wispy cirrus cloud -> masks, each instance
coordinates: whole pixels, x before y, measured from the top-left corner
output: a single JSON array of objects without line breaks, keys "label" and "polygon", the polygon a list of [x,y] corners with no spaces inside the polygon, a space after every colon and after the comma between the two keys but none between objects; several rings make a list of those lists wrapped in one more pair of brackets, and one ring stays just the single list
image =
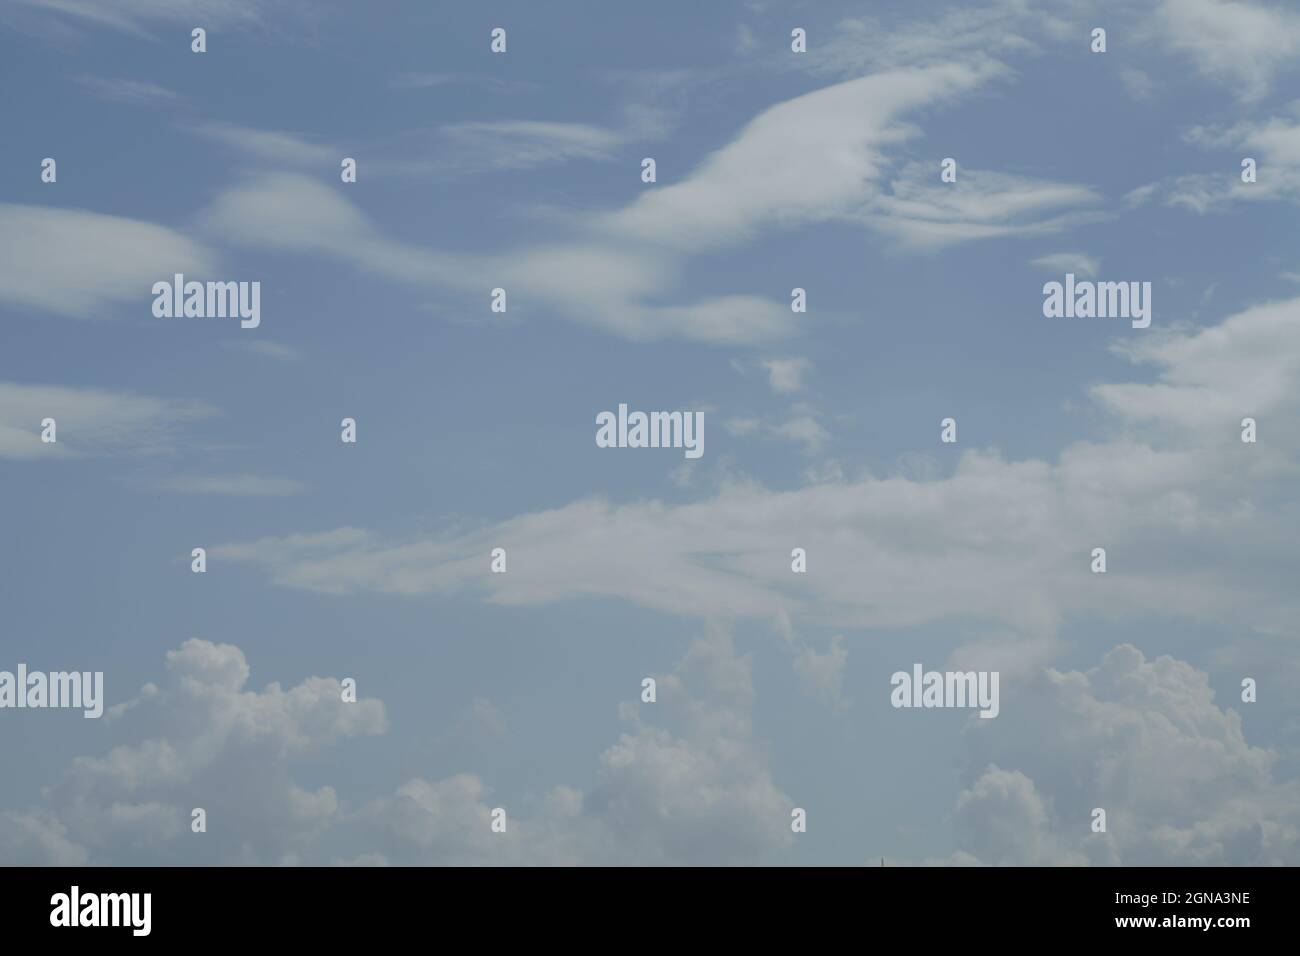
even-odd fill
[{"label": "wispy cirrus cloud", "polygon": [[165,478],[155,483],[154,487],[162,491],[189,494],[217,495],[240,497],[279,497],[299,494],[306,486],[296,480],[250,474],[224,474],[220,475],[181,475]]},{"label": "wispy cirrus cloud", "polygon": [[521,169],[575,160],[604,160],[610,158],[625,138],[616,131],[587,124],[533,120],[501,120],[497,121],[470,121],[452,124],[440,128],[438,133],[455,156],[451,164],[482,166],[491,169]]},{"label": "wispy cirrus cloud", "polygon": [[81,75],[74,78],[79,85],[96,98],[109,102],[143,106],[159,106],[178,103],[184,99],[179,94],[170,89],[151,82],[119,77],[110,78],[87,75]]},{"label": "wispy cirrus cloud", "polygon": [[344,155],[336,148],[315,142],[301,135],[281,130],[256,129],[229,122],[210,120],[184,127],[192,133],[252,159],[276,165],[331,166],[337,167]]},{"label": "wispy cirrus cloud", "polygon": [[[169,448],[183,427],[194,421],[218,415],[217,409],[200,401],[158,398],[109,389],[0,382],[0,458],[30,461],[90,455],[155,452]],[[52,417],[56,424],[56,443],[41,442],[41,421]]]},{"label": "wispy cirrus cloud", "polygon": [[[1136,206],[1154,202],[1187,209],[1200,214],[1225,210],[1237,203],[1268,201],[1300,202],[1300,122],[1289,116],[1276,116],[1268,119],[1246,120],[1228,127],[1193,127],[1184,134],[1184,141],[1221,155],[1226,149],[1238,153],[1232,162],[1220,170],[1177,175],[1133,189],[1126,198],[1129,205]],[[1249,157],[1256,162],[1256,182],[1243,182],[1240,161]]]},{"label": "wispy cirrus cloud", "polygon": [[[151,27],[160,24],[173,24],[248,27],[262,23],[271,6],[264,0],[121,0],[108,4],[90,0],[14,0],[20,5],[32,8],[48,16],[56,16],[81,25],[106,27],[126,33],[149,37]],[[281,11],[298,9],[295,2],[280,7]]]},{"label": "wispy cirrus cloud", "polygon": [[1011,236],[1029,236],[1053,233],[1103,218],[1107,214],[1090,209],[1100,204],[1101,196],[1089,186],[1036,179],[1013,174],[975,170],[960,170],[956,183],[942,183],[938,178],[939,162],[907,164],[881,193],[872,200],[860,217],[864,223],[893,235],[915,248],[935,249],[964,241]]},{"label": "wispy cirrus cloud", "polygon": [[1081,252],[1061,252],[1044,255],[1031,260],[1030,264],[1052,274],[1073,273],[1080,276],[1095,277],[1100,267],[1100,261],[1096,258]]}]

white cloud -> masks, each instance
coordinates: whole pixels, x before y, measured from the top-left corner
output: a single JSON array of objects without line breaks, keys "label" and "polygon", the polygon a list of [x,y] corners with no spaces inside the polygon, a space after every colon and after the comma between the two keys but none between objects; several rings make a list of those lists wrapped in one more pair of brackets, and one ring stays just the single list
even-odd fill
[{"label": "white cloud", "polygon": [[1098,273],[1100,266],[1100,262],[1097,258],[1078,252],[1063,252],[1041,256],[1031,261],[1031,264],[1053,274],[1073,273],[1078,276],[1095,277]]},{"label": "white cloud", "polygon": [[276,563],[293,561],[321,550],[344,549],[364,544],[370,537],[364,530],[353,528],[341,528],[330,532],[290,535],[282,537],[261,539],[246,545],[229,545],[219,549],[212,549],[212,554],[236,560],[251,561],[259,556],[268,561]]},{"label": "white cloud", "polygon": [[193,494],[206,494],[245,497],[270,497],[294,495],[302,491],[306,486],[295,480],[246,474],[227,475],[190,475],[169,477],[158,482],[155,487],[163,491]]},{"label": "white cloud", "polygon": [[196,135],[258,160],[278,166],[286,165],[327,166],[337,168],[344,154],[334,147],[315,143],[297,134],[284,131],[257,129],[220,121],[207,121],[186,127]]},{"label": "white cloud", "polygon": [[[1085,672],[1045,670],[1030,681],[1002,688],[1003,715],[996,721],[972,721],[966,737],[971,783],[958,800],[956,828],[961,853],[991,864],[1045,865],[1089,862],[1106,865],[1264,865],[1294,862],[1300,849],[1300,788],[1274,776],[1275,754],[1246,742],[1239,713],[1216,705],[1206,674],[1168,655],[1149,660],[1131,644],[1109,650],[1099,666]],[[1095,806],[1107,810],[1107,833],[1091,833],[1091,811]]]},{"label": "white cloud", "polygon": [[77,83],[97,98],[107,101],[132,105],[155,106],[176,103],[182,98],[173,91],[153,83],[125,78],[109,78],[84,75],[75,78]]},{"label": "white cloud", "polygon": [[[359,268],[408,281],[435,284],[481,300],[485,289],[507,287],[513,311],[542,305],[562,316],[638,341],[675,337],[715,344],[763,344],[792,335],[799,327],[787,304],[751,294],[721,294],[696,302],[666,303],[663,296],[678,284],[686,252],[738,242],[765,229],[836,220],[860,222],[889,232],[913,247],[930,248],[958,240],[1053,231],[1083,220],[1076,209],[1097,199],[1090,188],[967,170],[958,186],[941,190],[924,184],[920,165],[912,164],[882,193],[876,180],[888,164],[882,151],[917,134],[901,120],[907,112],[950,101],[1002,73],[995,64],[950,64],[890,72],[841,83],[777,104],[750,121],[732,142],[716,151],[686,178],[645,191],[625,209],[587,217],[585,234],[567,242],[527,247],[495,255],[457,256],[389,239],[336,190],[288,172],[256,177],[220,196],[199,219],[214,236],[262,248],[315,252],[344,260]],[[569,156],[599,157],[628,137],[662,129],[665,110],[653,109],[648,117],[630,112],[627,131],[617,135],[582,125],[508,121],[463,123],[448,130],[494,162],[527,163]],[[671,75],[649,85],[670,90],[681,80]]]},{"label": "white cloud", "polygon": [[[192,421],[215,415],[217,410],[201,402],[162,399],[102,389],[0,382],[0,459],[32,460],[94,454],[154,452],[168,447],[182,426]],[[40,440],[42,419],[55,418],[58,441],[46,444]]]},{"label": "white cloud", "polygon": [[1171,49],[1188,55],[1205,76],[1233,84],[1240,98],[1249,101],[1258,100],[1268,92],[1277,73],[1293,65],[1300,52],[1300,15],[1284,7],[1229,0],[1164,0],[1156,10],[1147,31],[1163,40]]},{"label": "white cloud", "polygon": [[1126,90],[1133,99],[1140,103],[1150,103],[1155,99],[1156,87],[1155,83],[1147,73],[1141,70],[1129,67],[1118,70],[1118,75]]},{"label": "white cloud", "polygon": [[867,72],[957,63],[985,64],[993,57],[1005,57],[1036,52],[1038,44],[1026,34],[1039,28],[1051,34],[1061,23],[1048,11],[1030,8],[1024,0],[996,0],[975,7],[958,5],[934,11],[921,18],[852,17],[839,20],[830,30],[810,34],[810,44],[815,44],[817,55],[799,58],[798,66],[820,75],[856,76]]},{"label": "white cloud", "polygon": [[20,812],[0,810],[0,857],[10,866],[85,866],[90,859],[87,849],[69,838],[67,828],[52,815],[44,812]]},{"label": "white cloud", "polygon": [[121,0],[107,5],[93,0],[18,0],[18,2],[52,13],[62,14],[89,24],[106,26],[126,32],[147,35],[146,26],[155,23],[203,24],[210,28],[214,26],[247,27],[261,22],[263,4],[257,0]]},{"label": "white cloud", "polygon": [[311,177],[291,172],[259,174],[220,194],[214,202],[199,215],[200,226],[215,237],[261,249],[321,253],[379,274],[410,281],[427,281],[456,274],[450,258],[385,238],[361,211],[332,188]]},{"label": "white cloud", "polygon": [[[618,90],[624,98],[617,121],[606,125],[568,121],[524,119],[462,120],[431,129],[419,128],[400,134],[400,144],[386,149],[391,158],[378,160],[378,169],[400,175],[421,174],[438,178],[520,170],[575,161],[609,161],[624,155],[629,144],[666,135],[676,123],[680,111],[664,104],[665,99],[679,95],[685,75],[682,71],[608,71],[600,75],[601,82]],[[428,88],[467,81],[508,92],[524,84],[467,75],[463,77],[449,74],[408,74],[397,81],[401,88]]]},{"label": "white cloud", "polygon": [[804,386],[804,377],[811,370],[812,364],[808,359],[796,358],[777,358],[764,360],[759,363],[768,372],[770,386],[776,393],[791,393],[801,391]]},{"label": "white cloud", "polygon": [[[1018,771],[1007,771],[991,764],[983,774],[958,796],[955,809],[955,836],[960,849],[953,859],[939,862],[962,865],[976,862],[992,865],[1050,866],[1084,865],[1089,862],[1087,856],[1069,848],[1070,841],[1063,843],[1051,829],[1053,812],[1049,802],[1038,792],[1030,778]],[[1086,826],[1086,816],[1080,827]]]},{"label": "white cloud", "polygon": [[[105,726],[114,737],[103,756],[77,756],[35,809],[0,811],[0,845],[9,860],[26,864],[145,863],[561,864],[759,864],[790,845],[789,814],[794,802],[777,786],[751,728],[755,691],[749,659],[738,654],[727,632],[714,628],[694,644],[673,673],[658,676],[660,704],[650,710],[676,726],[644,724],[640,707],[628,710],[631,726],[598,758],[594,785],[586,792],[556,783],[539,803],[507,798],[474,774],[413,779],[353,810],[328,783],[308,790],[293,779],[294,766],[349,739],[385,733],[388,722],[378,699],[342,703],[338,680],[316,677],[285,690],[277,684],[249,691],[250,665],[237,647],[193,639],[168,654],[166,681],[115,707]],[[955,802],[956,852],[939,864],[1261,865],[1293,862],[1300,851],[1300,811],[1296,784],[1276,778],[1276,754],[1246,742],[1238,713],[1217,706],[1205,674],[1169,656],[1149,660],[1133,646],[1120,645],[1088,672],[1036,669],[1003,684],[1003,718],[966,723],[967,783]],[[797,667],[810,689],[838,702],[846,653],[838,637],[824,656],[804,649]],[[201,842],[188,838],[189,807],[204,806],[214,826]],[[492,807],[507,806],[510,837],[491,834]],[[1107,834],[1090,832],[1092,807],[1107,809]],[[475,711],[495,716],[495,708],[476,701]]]},{"label": "white cloud", "polygon": [[[1250,120],[1221,128],[1197,126],[1188,130],[1183,137],[1189,143],[1221,154],[1229,150],[1238,154],[1228,165],[1213,172],[1179,174],[1132,190],[1125,198],[1131,206],[1158,201],[1168,206],[1184,208],[1199,214],[1222,211],[1239,202],[1280,201],[1300,203],[1300,124],[1289,118],[1274,117],[1266,120]],[[1242,182],[1239,160],[1246,157],[1256,160],[1257,182]]]},{"label": "white cloud", "polygon": [[780,338],[794,331],[795,317],[787,305],[750,295],[725,295],[683,304],[648,304],[676,286],[678,265],[668,256],[610,242],[544,245],[493,255],[467,256],[450,254],[387,238],[364,214],[335,190],[299,173],[276,173],[256,176],[220,195],[199,217],[201,226],[215,237],[261,249],[313,252],[343,261],[359,269],[414,283],[442,286],[486,305],[488,289],[506,287],[512,312],[541,307],[555,310],[561,316],[635,340],[678,338],[720,344],[762,342]]},{"label": "white cloud", "polygon": [[[652,726],[632,712],[632,726],[599,756],[594,786],[586,793],[559,783],[528,813],[519,801],[496,797],[480,777],[464,773],[433,780],[415,777],[353,811],[330,784],[307,790],[291,774],[294,765],[352,738],[382,734],[388,729],[384,705],[373,698],[343,704],[338,680],[314,677],[286,690],[274,683],[259,692],[246,690],[251,668],[237,647],[193,639],[167,654],[167,678],[162,689],[147,684],[138,697],[114,708],[107,726],[116,738],[136,736],[132,742],[114,743],[103,756],[75,758],[57,783],[44,788],[44,807],[26,811],[0,811],[0,847],[9,859],[27,864],[266,863],[565,864],[750,864],[788,845],[790,800],[777,788],[750,727],[754,690],[749,660],[737,654],[728,635],[715,629],[693,645],[675,672],[660,677],[660,697],[675,728]],[[207,808],[210,829],[200,842],[189,837],[189,808]],[[509,814],[509,838],[491,833],[491,809],[504,803]],[[475,701],[475,714],[495,732],[498,716],[490,703]]]},{"label": "white cloud", "polygon": [[[1160,371],[1155,383],[1098,384],[1091,391],[1101,404],[1133,422],[1154,422],[1198,433],[1210,422],[1233,434],[1242,417],[1291,416],[1300,411],[1296,387],[1300,372],[1300,298],[1256,305],[1211,327],[1182,333],[1157,334],[1132,340],[1117,351],[1134,362],[1153,365]],[[1281,435],[1273,434],[1269,446],[1276,448]]]},{"label": "white cloud", "polygon": [[[1086,571],[1091,543],[1104,539],[1114,555],[1135,549],[1151,555],[1152,538],[1177,541],[1191,534],[1222,543],[1222,535],[1259,534],[1259,521],[1243,520],[1239,498],[1199,493],[1185,481],[1192,468],[1211,468],[1218,454],[1188,457],[1117,445],[1076,447],[1057,467],[1041,462],[1014,463],[970,451],[945,481],[920,482],[899,478],[826,483],[780,493],[747,485],[726,487],[714,497],[681,506],[649,501],[615,506],[598,498],[515,518],[462,538],[390,542],[368,537],[363,543],[298,551],[287,561],[273,540],[268,548],[240,547],[245,559],[266,569],[280,585],[329,592],[442,593],[471,590],[498,604],[529,605],[588,597],[614,597],[666,612],[691,616],[771,619],[796,615],[814,625],[873,628],[911,626],[956,616],[993,621],[1034,634],[1051,633],[1065,613],[1097,612],[1097,578]],[[1248,606],[1258,618],[1281,619],[1295,604],[1294,594],[1262,581],[1244,567],[1224,575],[1220,563],[1171,571],[1166,561],[1127,559],[1124,574],[1107,578],[1105,613],[1155,613],[1224,620]],[[795,588],[778,542],[799,540],[822,569]],[[480,556],[502,541],[511,542],[511,581],[501,583],[482,573]]]},{"label": "white cloud", "polygon": [[953,650],[948,659],[947,669],[961,671],[998,671],[1004,680],[1022,677],[1039,672],[1064,648],[1064,642],[1054,635],[1029,635],[1004,630],[979,635]]},{"label": "white cloud", "polygon": [[905,113],[969,91],[997,74],[997,69],[952,64],[921,69],[893,71],[836,84],[774,105],[749,122],[730,143],[714,152],[688,177],[643,193],[633,204],[602,219],[601,226],[614,234],[669,245],[678,250],[693,250],[739,242],[763,229],[849,218],[861,212],[873,196],[873,185],[886,166],[882,150],[915,133],[900,122]]},{"label": "white cloud", "polygon": [[844,702],[842,692],[844,671],[848,655],[842,635],[834,635],[825,653],[820,653],[810,645],[804,644],[799,647],[794,658],[794,669],[806,691],[825,700],[835,706],[842,706]]},{"label": "white cloud", "polygon": [[[28,844],[32,863],[111,861],[119,866],[137,863],[247,862],[242,855],[255,852],[261,862],[276,862],[310,842],[321,828],[337,821],[343,811],[332,786],[304,789],[290,776],[289,767],[347,738],[384,733],[387,723],[382,702],[369,699],[343,703],[338,679],[314,677],[287,689],[274,682],[258,692],[246,689],[251,669],[238,647],[193,639],[166,654],[166,680],[161,688],[148,685],[138,697],[115,707],[105,726],[117,741],[101,756],[74,758],[59,781],[45,788],[46,806],[32,813],[0,815],[0,846],[13,842],[15,832]],[[206,808],[211,829],[202,841],[189,839],[190,808]],[[44,821],[43,832],[34,833],[33,820]]]},{"label": "white cloud", "polygon": [[806,454],[817,454],[830,438],[829,432],[811,415],[799,415],[779,424],[772,425],[769,429],[769,434],[777,438],[794,442],[802,445]]},{"label": "white cloud", "polygon": [[862,217],[866,223],[900,237],[906,244],[923,249],[933,249],[963,241],[1006,236],[1047,234],[1096,219],[1103,214],[1084,209],[1099,202],[1100,196],[1089,186],[1032,179],[1009,174],[959,168],[956,183],[940,182],[938,161],[929,164],[916,162],[905,165],[886,191],[876,197]]},{"label": "white cloud", "polygon": [[527,120],[468,121],[441,127],[440,134],[454,158],[450,160],[452,166],[498,169],[522,169],[574,160],[607,160],[625,139],[620,132],[586,124]]},{"label": "white cloud", "polygon": [[129,303],[141,317],[151,317],[152,283],[179,273],[204,273],[212,270],[215,259],[208,250],[171,229],[143,221],[85,211],[0,203],[0,301],[70,316],[91,317],[102,315],[107,304]]},{"label": "white cloud", "polygon": [[[1283,504],[1300,470],[1300,440],[1277,423],[1293,420],[1300,387],[1300,299],[1249,310],[1205,330],[1145,335],[1123,354],[1164,368],[1157,383],[1100,385],[1091,390],[1117,434],[1107,441],[1068,444],[1055,461],[1009,461],[994,452],[966,450],[949,476],[930,480],[865,475],[776,492],[747,481],[727,481],[710,497],[681,504],[592,498],[498,522],[479,531],[436,538],[385,540],[358,530],[336,539],[237,546],[229,556],[263,567],[280,585],[334,593],[476,593],[497,604],[530,605],[588,597],[615,597],[666,612],[719,619],[795,617],[829,627],[907,627],[954,617],[993,623],[1028,638],[1050,638],[1066,615],[1144,613],[1224,622],[1247,610],[1258,624],[1279,624],[1298,608],[1295,590],[1278,571],[1299,528]],[[797,539],[821,570],[794,585],[779,542]],[[482,554],[507,540],[513,562],[509,579],[482,573]],[[1101,577],[1088,572],[1089,551],[1102,541],[1124,570]],[[1254,447],[1239,442],[1239,421],[1246,413],[1260,416],[1269,438]],[[1222,554],[1248,544],[1253,560],[1224,564]],[[1126,435],[1140,427],[1146,442]]]}]

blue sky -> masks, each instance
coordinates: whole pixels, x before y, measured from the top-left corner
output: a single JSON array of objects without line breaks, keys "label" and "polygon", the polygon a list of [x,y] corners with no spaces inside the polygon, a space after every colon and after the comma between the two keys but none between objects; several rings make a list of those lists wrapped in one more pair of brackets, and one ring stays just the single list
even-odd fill
[{"label": "blue sky", "polygon": [[[15,2],[0,9],[0,67],[6,88],[0,182],[0,472],[4,474],[1,668],[104,670],[109,714],[0,710],[0,860],[19,863],[904,863],[1296,863],[1300,858],[1295,646],[1300,286],[1294,227],[1300,168],[1300,13],[1259,2],[900,4],[402,4],[162,3]],[[914,663],[1001,671],[1001,715],[891,709],[889,675]],[[1065,275],[1152,283],[1152,325],[1043,317],[1043,284]],[[595,415],[618,407],[703,411],[706,454],[595,447]],[[154,318],[150,286],[180,270],[190,278],[261,282],[261,321]],[[488,573],[490,548],[508,549],[509,573]],[[808,549],[809,573],[790,574],[790,548]],[[209,571],[190,573],[190,548],[208,548]],[[337,680],[351,676],[362,700],[343,705]],[[1089,552],[1107,547],[1107,575],[1089,573]],[[38,441],[45,415],[58,419],[58,444]],[[940,444],[939,420],[957,419],[958,443]],[[790,808],[808,810],[808,833],[790,833]],[[641,678],[654,675],[660,700],[640,704]],[[339,442],[341,418],[357,419],[358,443]],[[1258,443],[1238,440],[1244,416],[1258,419]],[[958,183],[939,182],[942,158],[958,160]],[[1260,681],[1259,702],[1240,701],[1243,677]],[[1239,181],[1244,156],[1258,160],[1258,183]],[[195,806],[209,811],[208,833],[188,829]],[[358,182],[340,182],[341,158],[357,159]],[[507,53],[489,52],[492,28],[507,29]],[[1088,829],[1095,806],[1109,813],[1106,835]],[[789,310],[793,287],[807,289],[807,314]],[[496,286],[510,296],[504,316],[487,307]],[[496,806],[509,811],[506,835],[488,827]],[[656,158],[658,182],[641,183],[642,158]],[[207,53],[189,49],[194,26],[207,29]],[[43,158],[57,159],[57,183],[40,181]],[[1088,49],[1096,26],[1107,28],[1106,53]]]}]

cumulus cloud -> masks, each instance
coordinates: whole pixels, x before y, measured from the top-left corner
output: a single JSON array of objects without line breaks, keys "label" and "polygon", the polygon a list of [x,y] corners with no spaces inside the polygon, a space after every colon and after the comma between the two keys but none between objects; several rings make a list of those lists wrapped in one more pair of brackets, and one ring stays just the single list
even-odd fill
[{"label": "cumulus cloud", "polygon": [[[0,845],[22,839],[32,862],[188,863],[193,862],[275,862],[303,848],[318,830],[340,817],[341,805],[333,786],[305,788],[292,777],[291,766],[347,738],[383,733],[388,727],[383,704],[375,699],[343,703],[339,680],[315,676],[287,689],[275,682],[258,691],[247,689],[251,670],[240,648],[193,638],[166,655],[166,678],[160,686],[147,684],[136,697],[115,705],[105,719],[116,741],[104,755],[75,757],[59,780],[45,789],[47,805],[36,811],[9,813],[0,823]],[[191,808],[205,808],[211,829],[202,840],[189,840]]]},{"label": "cumulus cloud", "polygon": [[[1246,742],[1239,713],[1216,703],[1206,673],[1168,655],[1149,660],[1133,645],[1121,645],[1106,653],[1097,667],[1082,672],[1048,669],[1003,690],[1003,717],[993,721],[972,721],[967,736],[969,783],[958,798],[954,814],[960,856],[992,865],[1264,865],[1294,862],[1300,852],[1300,789],[1275,775],[1276,754]],[[1092,809],[1106,809],[1107,833],[1091,832]]]},{"label": "cumulus cloud", "polygon": [[[342,703],[337,679],[310,678],[290,688],[247,689],[251,670],[240,649],[195,639],[168,653],[165,681],[112,708],[107,725],[115,738],[104,755],[75,758],[36,808],[0,810],[0,847],[15,863],[77,865],[109,858],[119,863],[572,864],[742,864],[763,862],[790,845],[789,816],[792,802],[776,783],[751,726],[755,692],[750,663],[725,630],[710,628],[671,673],[659,676],[659,703],[651,710],[667,724],[649,724],[638,706],[624,705],[631,726],[598,757],[594,784],[586,791],[558,782],[539,800],[525,802],[497,792],[475,773],[414,777],[354,809],[329,785],[305,788],[290,773],[296,764],[352,738],[384,733],[388,722],[380,700]],[[1293,862],[1300,850],[1300,801],[1294,783],[1277,779],[1275,753],[1247,742],[1237,712],[1217,705],[1206,674],[1168,655],[1149,660],[1132,645],[1119,645],[1087,672],[1036,668],[1004,686],[1002,720],[968,722],[966,782],[953,807],[957,851],[932,863],[1011,865],[1252,865]],[[835,701],[845,653],[836,639],[828,655],[809,653],[805,676]],[[189,838],[189,808],[205,807],[211,828],[201,842]],[[1107,833],[1091,832],[1093,806],[1107,810]],[[491,832],[492,810],[507,809],[507,834]]]},{"label": "cumulus cloud", "polygon": [[844,670],[849,655],[842,635],[834,635],[825,653],[819,653],[813,646],[805,644],[799,647],[794,658],[794,669],[806,691],[836,706],[842,705],[844,701],[842,693]]},{"label": "cumulus cloud", "polygon": [[982,775],[959,794],[955,810],[956,843],[963,848],[949,860],[941,861],[946,864],[968,865],[973,864],[1038,866],[1087,864],[1087,857],[1070,849],[1051,831],[1052,811],[1048,801],[1038,792],[1030,778],[1017,771],[1005,771],[991,764]]},{"label": "cumulus cloud", "polygon": [[509,841],[491,834],[489,823],[493,800],[485,783],[470,774],[438,781],[415,779],[401,786],[395,795],[363,808],[352,822],[385,849],[388,861],[412,863],[619,864],[658,865],[732,865],[756,863],[789,844],[790,799],[775,785],[761,749],[753,742],[750,716],[755,697],[749,659],[736,653],[730,635],[715,629],[696,642],[673,673],[660,677],[658,711],[677,715],[673,728],[650,725],[634,714],[632,727],[599,757],[595,786],[587,793],[557,784],[536,812],[519,820],[511,816]]},{"label": "cumulus cloud", "polygon": [[[221,863],[480,864],[753,864],[788,845],[791,802],[774,783],[761,747],[752,740],[751,715],[755,697],[749,659],[737,653],[727,632],[713,629],[693,645],[674,672],[660,677],[659,706],[673,726],[657,726],[630,712],[631,726],[598,757],[594,786],[586,792],[557,783],[538,805],[523,808],[473,774],[410,778],[385,795],[351,809],[332,785],[304,788],[290,773],[295,764],[351,738],[385,733],[388,724],[383,703],[369,698],[342,703],[339,680],[314,676],[287,690],[274,682],[261,691],[247,690],[251,670],[242,652],[235,646],[193,639],[167,654],[167,677],[162,686],[146,685],[137,697],[113,707],[109,719],[115,736],[137,736],[99,756],[75,757],[59,782],[45,789],[46,807],[0,812],[0,847],[9,859],[34,864],[217,862]],[[188,839],[191,807],[206,809],[210,828],[201,841]],[[500,716],[488,701],[475,701],[473,719],[498,733]],[[507,834],[491,831],[492,809],[506,805]]]},{"label": "cumulus cloud", "polygon": [[0,857],[10,866],[81,866],[89,862],[89,854],[86,848],[69,839],[67,828],[51,815],[44,812],[18,812],[6,810],[0,812]]}]

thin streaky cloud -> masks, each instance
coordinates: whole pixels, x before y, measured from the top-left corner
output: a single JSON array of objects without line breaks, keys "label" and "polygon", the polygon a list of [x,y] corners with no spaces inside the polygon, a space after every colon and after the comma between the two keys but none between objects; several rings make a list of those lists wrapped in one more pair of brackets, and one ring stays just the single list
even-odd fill
[{"label": "thin streaky cloud", "polygon": [[96,98],[106,101],[141,106],[156,106],[179,103],[184,99],[181,95],[172,90],[157,84],[145,81],[119,77],[111,78],[83,75],[74,78],[79,85]]},{"label": "thin streaky cloud", "polygon": [[305,490],[306,485],[296,480],[247,474],[227,474],[223,475],[184,475],[165,478],[155,483],[155,487],[162,491],[186,494],[215,495],[242,497],[278,497],[295,495]]}]

